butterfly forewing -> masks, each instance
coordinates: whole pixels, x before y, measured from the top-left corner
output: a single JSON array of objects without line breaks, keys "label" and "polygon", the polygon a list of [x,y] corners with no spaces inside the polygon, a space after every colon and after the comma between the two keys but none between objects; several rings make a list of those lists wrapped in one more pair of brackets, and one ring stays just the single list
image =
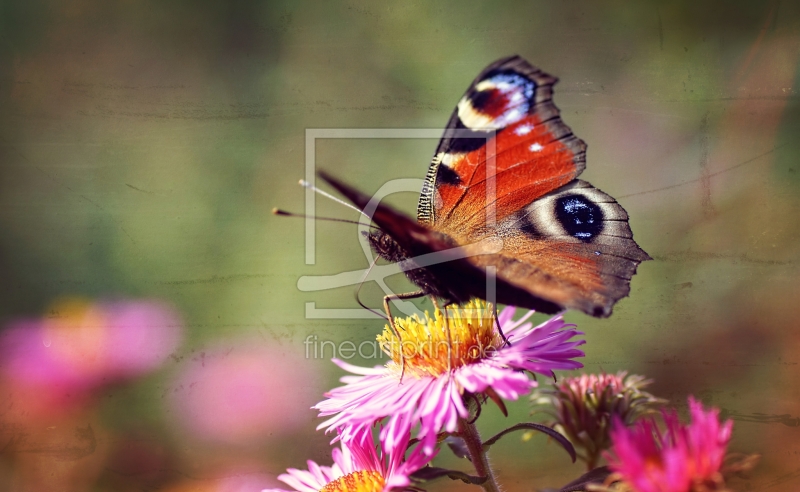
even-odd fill
[{"label": "butterfly forewing", "polygon": [[561,122],[558,110],[552,102],[552,87],[557,79],[532,66],[518,56],[493,63],[478,76],[458,103],[432,161],[419,202],[418,219],[445,232],[464,232],[465,228],[481,227],[486,218],[487,203],[492,203],[495,219],[501,219],[530,202],[530,197],[542,195],[572,181],[584,168],[585,144],[574,136],[569,128]]}]

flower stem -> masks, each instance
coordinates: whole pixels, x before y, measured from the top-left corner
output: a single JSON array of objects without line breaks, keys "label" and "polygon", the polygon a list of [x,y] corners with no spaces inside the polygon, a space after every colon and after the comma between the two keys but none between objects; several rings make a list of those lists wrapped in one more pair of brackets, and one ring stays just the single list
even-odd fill
[{"label": "flower stem", "polygon": [[464,441],[469,453],[471,461],[475,468],[477,475],[481,477],[486,477],[487,480],[481,485],[486,492],[500,492],[494,473],[489,464],[487,454],[483,447],[479,432],[474,424],[463,418],[459,418],[458,423],[458,429],[459,435]]},{"label": "flower stem", "polygon": [[587,452],[586,462],[587,468],[587,472],[591,472],[596,467],[600,457],[599,455],[600,449],[595,451],[591,451]]}]

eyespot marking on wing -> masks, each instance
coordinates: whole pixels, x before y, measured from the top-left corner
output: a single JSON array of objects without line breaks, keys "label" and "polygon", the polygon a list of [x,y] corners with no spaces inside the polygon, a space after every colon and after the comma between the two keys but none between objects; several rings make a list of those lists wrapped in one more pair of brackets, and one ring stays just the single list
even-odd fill
[{"label": "eyespot marking on wing", "polygon": [[517,73],[511,72],[500,72],[480,82],[466,95],[459,102],[457,108],[459,120],[467,128],[474,130],[489,131],[501,129],[522,119],[527,115],[533,104],[536,86],[535,82]]},{"label": "eyespot marking on wing", "polygon": [[608,195],[579,179],[534,201],[522,210],[507,227],[515,227],[534,238],[557,238],[564,239],[573,237],[572,241],[587,243],[633,237],[627,222],[627,215],[622,207]]},{"label": "eyespot marking on wing", "polygon": [[557,198],[554,205],[555,216],[568,235],[575,237],[582,241],[587,242],[591,241],[594,237],[602,232],[603,228],[603,212],[599,205],[596,204],[581,194],[569,194]]}]

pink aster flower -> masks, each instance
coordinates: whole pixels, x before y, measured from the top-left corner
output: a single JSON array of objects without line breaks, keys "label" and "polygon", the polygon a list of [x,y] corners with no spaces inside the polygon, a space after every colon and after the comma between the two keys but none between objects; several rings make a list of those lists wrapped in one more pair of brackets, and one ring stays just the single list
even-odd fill
[{"label": "pink aster flower", "polygon": [[357,433],[386,418],[380,437],[389,450],[396,448],[404,435],[419,423],[418,437],[425,452],[433,452],[439,431],[455,432],[459,419],[467,418],[469,413],[464,398],[468,394],[515,400],[537,385],[528,373],[539,373],[550,377],[554,371],[581,368],[582,364],[572,359],[585,355],[577,347],[586,342],[572,339],[581,333],[557,316],[535,327],[526,321],[532,312],[513,322],[515,309],[509,306],[500,313],[498,321],[511,345],[504,344],[491,311],[483,301],[474,301],[462,308],[448,308],[446,320],[438,310],[434,317],[395,319],[402,340],[397,340],[388,326],[379,338],[383,350],[393,359],[384,366],[361,368],[334,359],[335,364],[356,375],[341,378],[346,384],[327,393],[327,399],[314,406],[322,416],[332,416],[318,427],[330,430],[342,428],[342,439],[349,439],[351,433]]},{"label": "pink aster flower", "polygon": [[618,420],[611,433],[612,443],[611,454],[605,454],[611,468],[628,487],[638,492],[701,492],[725,490],[721,469],[730,438],[733,422],[729,420],[723,423],[719,422],[719,409],[705,411],[700,403],[689,397],[689,404],[692,422],[688,425],[681,424],[676,412],[662,411],[666,429],[660,431],[653,419],[640,420],[634,427],[627,428]]},{"label": "pink aster flower", "polygon": [[643,390],[652,382],[639,375],[628,375],[626,371],[621,371],[615,374],[585,374],[563,378],[544,387],[537,388],[531,396],[538,409],[550,415],[551,419],[545,423],[567,437],[579,449],[578,457],[585,461],[589,470],[596,467],[603,451],[609,448],[611,443],[610,432],[615,419],[619,419],[626,425],[631,425],[634,421],[647,414],[656,413],[656,408],[666,403]]},{"label": "pink aster flower", "polygon": [[[419,447],[415,448],[405,457],[409,442],[408,434],[399,440],[397,448],[393,450],[382,449],[378,451],[373,443],[370,428],[362,428],[352,434],[352,440],[342,441],[341,447],[333,450],[332,455],[334,463],[332,466],[321,466],[312,461],[308,460],[308,470],[288,469],[286,474],[281,475],[277,478],[291,487],[294,492],[386,492],[397,489],[403,489],[411,485],[411,474],[427,465],[433,456],[422,452]],[[290,492],[280,489],[266,489],[262,492]]]},{"label": "pink aster flower", "polygon": [[42,415],[61,414],[72,408],[79,408],[102,387],[147,373],[158,368],[178,346],[182,337],[182,323],[180,317],[172,307],[156,300],[135,300],[93,303],[79,299],[64,299],[52,305],[45,318],[13,320],[0,335],[0,387],[15,397],[15,410],[26,419]]}]

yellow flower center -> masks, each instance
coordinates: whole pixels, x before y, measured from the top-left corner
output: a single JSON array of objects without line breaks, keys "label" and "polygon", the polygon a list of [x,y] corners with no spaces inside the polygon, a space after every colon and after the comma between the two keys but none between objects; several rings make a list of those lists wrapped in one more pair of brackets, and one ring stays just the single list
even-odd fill
[{"label": "yellow flower center", "polygon": [[416,377],[431,376],[436,377],[450,370],[482,360],[488,357],[502,345],[502,340],[495,326],[493,309],[483,301],[475,300],[462,307],[446,307],[446,317],[437,309],[432,319],[426,311],[424,319],[417,317],[395,318],[394,322],[399,332],[400,341],[388,325],[378,339],[384,352],[391,357],[393,366],[399,371],[402,362],[405,362],[405,373]]},{"label": "yellow flower center", "polygon": [[319,492],[382,492],[385,485],[384,477],[378,471],[367,471],[363,470],[350,473],[326,484]]}]

